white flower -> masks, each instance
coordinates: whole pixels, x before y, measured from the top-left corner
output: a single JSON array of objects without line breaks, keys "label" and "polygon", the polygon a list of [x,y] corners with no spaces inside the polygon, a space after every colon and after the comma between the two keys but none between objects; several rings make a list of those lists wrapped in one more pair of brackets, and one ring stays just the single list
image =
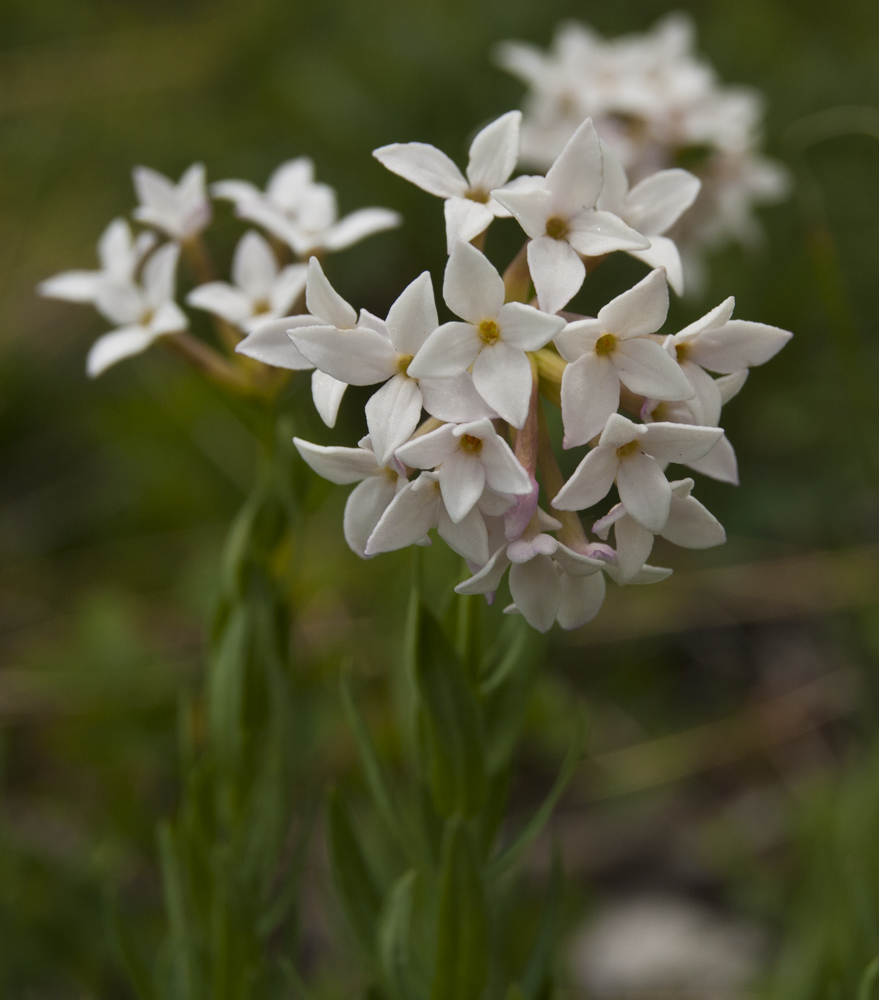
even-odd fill
[{"label": "white flower", "polygon": [[235,284],[219,281],[209,282],[192,290],[186,298],[189,304],[218,316],[249,334],[267,320],[284,316],[306,287],[307,266],[303,264],[295,264],[279,269],[274,252],[265,239],[256,232],[250,231],[243,236],[236,247],[232,263],[232,277]]},{"label": "white flower", "polygon": [[596,447],[590,450],[552,502],[552,506],[560,510],[580,510],[590,507],[602,499],[615,481],[621,501],[627,512],[641,525],[656,535],[663,530],[669,515],[672,490],[663,471],[663,462],[689,462],[705,456],[723,435],[722,429],[661,422],[645,425],[636,424],[618,414],[613,414],[609,419]]},{"label": "white flower", "polygon": [[418,142],[390,144],[374,150],[373,154],[386,168],[408,180],[429,193],[444,199],[448,253],[452,251],[456,237],[468,242],[486,230],[495,217],[506,217],[509,213],[490,195],[491,191],[506,184],[516,166],[518,155],[521,112],[513,111],[502,116],[481,130],[471,143],[466,177],[449,157],[432,145]]},{"label": "white flower", "polygon": [[161,336],[183,330],[189,325],[186,317],[174,300],[176,270],[180,248],[172,242],[157,249],[147,260],[142,270],[142,284],[138,285],[134,281],[106,283],[99,289],[95,303],[99,311],[119,328],[99,338],[90,349],[86,364],[87,375],[94,377],[122,359],[142,352]]},{"label": "white flower", "polygon": [[[734,485],[739,484],[736,455],[732,445],[725,434],[704,457],[693,461],[680,463],[691,469],[716,480]],[[692,401],[678,402],[658,401],[647,399],[641,410],[641,419],[646,423],[661,421],[716,426],[720,415],[720,411],[704,413],[707,418],[715,414],[715,419],[697,420],[693,414]],[[739,392],[748,376],[748,369],[719,377],[714,382],[720,396],[720,402],[724,405]]]},{"label": "white flower", "polygon": [[408,370],[415,377],[447,378],[460,375],[472,366],[473,383],[480,396],[502,417],[518,429],[525,424],[531,394],[532,370],[526,352],[540,349],[565,326],[565,320],[517,302],[504,304],[505,289],[502,278],[484,255],[469,243],[457,239],[446,267],[443,290],[444,299],[451,309],[466,322],[449,322],[434,330],[417,353]]},{"label": "white flower", "polygon": [[760,323],[731,319],[735,300],[731,296],[713,310],[678,333],[667,338],[664,347],[677,361],[693,388],[694,397],[689,405],[695,420],[702,424],[717,424],[722,403],[720,386],[705,370],[725,374],[731,374],[750,367],[760,365],[771,359],[792,337],[791,333],[776,327]]},{"label": "white flower", "polygon": [[444,503],[452,521],[458,523],[471,511],[487,486],[496,493],[515,495],[529,494],[532,489],[531,479],[504,440],[498,435],[489,419],[485,419],[456,425],[448,424],[414,439],[396,450],[398,459],[411,467],[437,470]]},{"label": "white flower", "polygon": [[95,303],[102,287],[108,283],[127,283],[133,281],[140,264],[156,243],[156,235],[150,232],[143,232],[134,237],[126,220],[117,218],[108,225],[98,241],[98,257],[102,269],[93,271],[66,271],[41,282],[38,287],[39,294],[45,297],[81,303]]},{"label": "white flower", "polygon": [[533,178],[532,183],[519,189],[506,188],[492,192],[493,196],[515,216],[531,240],[527,251],[529,267],[541,310],[554,313],[562,309],[581,287],[586,271],[581,256],[599,256],[618,250],[641,250],[649,248],[650,241],[629,227],[617,215],[595,208],[604,183],[601,144],[591,120],[587,119],[577,130],[543,179]]},{"label": "white flower", "polygon": [[558,617],[563,627],[576,627],[597,614],[604,597],[605,584],[600,571],[604,566],[601,560],[574,551],[550,535],[535,529],[497,550],[486,564],[472,577],[455,587],[457,593],[470,595],[495,593],[506,569],[510,566],[509,585],[515,607],[536,630],[546,633]]},{"label": "white flower", "polygon": [[678,295],[683,294],[684,276],[680,254],[673,240],[664,235],[694,202],[701,188],[701,181],[693,174],[681,169],[662,170],[647,177],[630,189],[626,173],[619,159],[610,147],[602,143],[604,167],[604,185],[597,204],[598,208],[618,215],[627,225],[651,240],[647,250],[629,250],[629,254],[654,268],[664,267],[668,275],[668,282]]},{"label": "white flower", "polygon": [[422,541],[432,528],[436,528],[438,533],[454,551],[472,563],[483,564],[489,560],[489,534],[484,517],[498,517],[509,508],[511,501],[485,489],[473,508],[459,521],[453,521],[445,506],[438,474],[431,472],[423,472],[399,492],[381,517],[366,546],[366,555],[396,550]]},{"label": "white flower", "polygon": [[273,174],[264,193],[253,185],[242,181],[223,181],[211,186],[215,196],[232,200],[240,217],[257,223],[288,245],[303,259],[320,250],[336,251],[346,248],[375,233],[398,226],[402,220],[398,213],[382,208],[361,209],[339,220],[335,193],[331,186],[313,181],[313,162],[305,156],[281,165]]},{"label": "white flower", "polygon": [[311,468],[324,478],[338,484],[358,483],[346,502],[343,526],[346,540],[350,548],[362,558],[367,558],[366,544],[382,515],[397,493],[407,485],[405,471],[399,463],[393,460],[385,466],[377,461],[368,436],[360,440],[358,448],[328,447],[316,445],[295,437],[294,444],[302,457]]},{"label": "white flower", "polygon": [[[716,546],[725,542],[726,536],[723,527],[711,513],[690,494],[695,482],[689,478],[670,483],[671,495],[668,519],[659,535],[675,544],[687,548],[698,549]],[[621,502],[614,506],[609,513],[594,524],[593,529],[602,539],[606,539],[610,528],[614,526],[619,583],[627,583],[633,580],[645,564],[654,544],[654,533],[643,526],[628,513]]]},{"label": "white flower", "polygon": [[188,168],[176,185],[167,177],[147,167],[136,167],[133,172],[134,186],[141,204],[132,213],[137,220],[160,230],[178,242],[183,242],[199,234],[211,222],[212,208],[205,191],[205,169],[203,164],[197,163]]},{"label": "white flower", "polygon": [[681,400],[693,397],[693,389],[678,367],[659,343],[649,337],[664,324],[669,305],[665,269],[656,269],[632,288],[618,296],[600,310],[596,319],[587,319],[569,324],[554,340],[559,351],[568,364],[564,370],[561,383],[561,401],[565,432],[564,444],[566,448],[584,444],[600,432],[619,405],[621,382],[634,393],[666,400]]}]

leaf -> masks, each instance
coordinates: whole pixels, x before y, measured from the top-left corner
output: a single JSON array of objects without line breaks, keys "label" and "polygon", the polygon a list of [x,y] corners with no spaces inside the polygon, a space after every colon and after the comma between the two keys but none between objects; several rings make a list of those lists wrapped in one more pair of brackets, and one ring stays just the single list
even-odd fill
[{"label": "leaf", "polygon": [[479,1000],[486,985],[488,973],[488,924],[482,874],[470,832],[462,819],[456,816],[448,822],[444,850],[437,929],[436,961],[431,991],[431,1000]]},{"label": "leaf", "polygon": [[208,713],[212,747],[221,766],[228,770],[233,768],[239,761],[243,745],[242,712],[250,636],[247,607],[239,604],[234,607],[220,636],[215,654],[209,667],[207,679],[208,691]]},{"label": "leaf", "polygon": [[495,879],[509,870],[519,859],[543,829],[579,762],[585,741],[588,726],[585,713],[580,714],[575,735],[554,785],[541,806],[515,839],[490,864],[488,870],[488,879]]},{"label": "leaf", "polygon": [[857,1000],[873,1000],[877,982],[879,982],[879,956],[877,956],[868,965],[861,979],[857,993]]},{"label": "leaf", "polygon": [[546,898],[535,942],[525,970],[520,979],[520,988],[524,1000],[538,1000],[550,974],[554,950],[558,939],[561,927],[563,892],[563,875],[561,861],[558,850],[554,850],[552,870]]},{"label": "leaf", "polygon": [[170,950],[175,981],[175,993],[182,998],[192,998],[195,994],[194,969],[194,951],[192,943],[181,870],[173,832],[168,822],[160,824],[158,834],[160,863],[169,928]]},{"label": "leaf", "polygon": [[369,732],[352,695],[347,670],[342,670],[341,683],[343,704],[356,740],[366,782],[375,805],[389,831],[404,848],[411,859],[423,862],[428,861],[426,849],[416,837],[400,807],[396,802],[387,781]]},{"label": "leaf", "polygon": [[479,706],[458,658],[439,625],[426,608],[421,607],[416,664],[416,673],[419,695],[423,706],[428,750],[431,789],[437,810],[447,817],[457,813],[469,816],[478,814],[486,792],[483,765],[483,746]]},{"label": "leaf", "polygon": [[157,994],[149,970],[119,912],[118,898],[107,893],[105,900],[105,913],[109,936],[115,947],[120,962],[140,1000],[154,1000]]},{"label": "leaf", "polygon": [[416,870],[410,870],[403,875],[393,887],[386,902],[379,930],[379,955],[382,971],[392,994],[400,1000],[406,1000],[412,995],[411,980],[411,929],[414,895],[417,877]]},{"label": "leaf", "polygon": [[371,957],[375,954],[376,935],[381,903],[380,893],[369,870],[362,850],[354,830],[348,809],[337,790],[333,789],[329,794],[328,813],[328,842],[330,864],[337,893],[352,931],[365,953]]}]

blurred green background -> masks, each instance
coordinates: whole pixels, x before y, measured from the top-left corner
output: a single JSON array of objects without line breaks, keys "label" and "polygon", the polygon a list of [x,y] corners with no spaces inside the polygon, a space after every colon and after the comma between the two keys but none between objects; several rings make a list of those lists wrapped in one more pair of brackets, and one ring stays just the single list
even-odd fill
[{"label": "blurred green background", "polygon": [[[198,690],[221,538],[253,479],[254,440],[236,407],[156,350],[87,384],[82,370],[87,346],[104,329],[91,310],[37,299],[33,286],[58,270],[93,266],[95,241],[109,220],[133,207],[129,168],[142,162],[176,178],[193,160],[205,161],[210,179],[244,178],[261,185],[280,161],[306,153],[338,192],[342,211],[380,204],[403,211],[406,225],[332,258],[329,275],[347,298],[382,315],[404,285],[427,266],[438,284],[444,260],[443,218],[436,201],[382,169],[369,154],[379,144],[416,139],[433,143],[461,161],[474,128],[521,102],[522,86],[492,66],[491,46],[507,38],[547,45],[559,19],[580,18],[607,35],[646,29],[670,8],[653,0],[591,5],[552,0],[332,0],[310,5],[280,0],[5,0],[0,6],[0,431],[3,513],[0,525],[0,997],[131,997],[106,928],[107,898],[114,895],[147,941],[161,923],[161,889],[155,865],[155,822],[177,808],[176,715],[180,690]],[[734,293],[738,316],[793,329],[796,338],[777,360],[754,372],[724,421],[740,457],[741,488],[700,483],[699,496],[727,527],[730,544],[711,553],[661,552],[677,575],[659,587],[613,591],[598,622],[571,636],[557,635],[529,726],[519,806],[524,813],[552,774],[563,746],[555,734],[574,694],[592,709],[595,762],[578,777],[555,824],[576,890],[572,915],[632,890],[670,892],[747,918],[765,931],[768,946],[756,990],[783,997],[848,996],[879,947],[879,775],[876,752],[879,633],[879,426],[875,416],[879,339],[874,305],[879,229],[879,126],[862,107],[879,109],[879,21],[874,0],[719,0],[676,5],[695,17],[700,49],[725,81],[756,86],[767,96],[766,147],[800,178],[799,196],[761,212],[767,239],[757,254],[734,248],[714,256],[706,298],[677,304],[672,321],[688,321]],[[354,752],[335,705],[338,658],[349,653],[374,696],[373,717],[391,727],[379,677],[401,634],[408,561],[403,553],[363,564],[346,549],[339,530],[345,491],[312,484],[308,555],[300,567],[297,597],[315,709],[316,772],[330,776],[351,770]],[[350,399],[334,434],[313,421],[297,432],[320,442],[352,443],[360,427]],[[594,292],[599,304],[641,273],[630,260],[610,262]],[[241,226],[220,205],[210,237],[221,262],[228,261]],[[829,110],[820,127],[839,134],[797,153],[804,118]],[[327,961],[325,936],[315,930],[312,961]]]}]

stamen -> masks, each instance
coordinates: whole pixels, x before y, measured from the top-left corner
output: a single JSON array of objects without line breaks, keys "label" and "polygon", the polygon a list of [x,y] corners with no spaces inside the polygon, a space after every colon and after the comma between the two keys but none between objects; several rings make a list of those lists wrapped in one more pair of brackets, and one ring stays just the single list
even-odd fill
[{"label": "stamen", "polygon": [[482,439],[472,435],[465,434],[460,437],[460,445],[462,449],[473,454],[478,454],[481,450],[483,443]]},{"label": "stamen", "polygon": [[600,356],[607,356],[611,354],[615,351],[617,344],[617,339],[615,335],[606,333],[599,338],[595,345],[595,352]]},{"label": "stamen", "polygon": [[398,369],[401,374],[406,375],[414,356],[410,355],[404,355],[399,357],[398,362]]},{"label": "stamen", "polygon": [[638,452],[642,446],[638,439],[635,439],[617,448],[616,451],[617,456],[621,459],[627,458]]},{"label": "stamen", "polygon": [[548,219],[546,223],[546,235],[553,239],[560,240],[564,239],[568,234],[569,230],[567,221],[561,217],[553,216]]},{"label": "stamen", "polygon": [[500,330],[496,322],[492,320],[486,319],[479,324],[478,331],[480,336],[484,343],[491,345],[497,342],[500,338]]}]

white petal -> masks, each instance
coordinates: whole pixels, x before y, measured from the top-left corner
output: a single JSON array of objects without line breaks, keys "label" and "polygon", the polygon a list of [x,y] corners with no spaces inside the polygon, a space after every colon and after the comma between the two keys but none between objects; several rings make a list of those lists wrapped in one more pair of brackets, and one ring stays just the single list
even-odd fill
[{"label": "white petal", "polygon": [[659,460],[677,462],[691,462],[701,458],[711,450],[723,435],[722,429],[713,427],[702,427],[670,422],[657,422],[647,425],[642,443],[643,450]]},{"label": "white petal", "polygon": [[334,427],[340,404],[348,385],[319,370],[315,370],[312,375],[311,385],[314,404],[321,418],[328,427]]},{"label": "white petal", "polygon": [[307,283],[307,265],[293,264],[286,267],[280,272],[271,287],[269,294],[269,301],[272,311],[276,315],[282,315],[288,312],[304,291]]},{"label": "white petal", "polygon": [[464,195],[467,189],[467,182],[460,170],[447,155],[431,145],[419,142],[388,144],[373,151],[373,156],[389,170],[415,184],[423,190],[442,198]]},{"label": "white petal", "polygon": [[365,208],[349,214],[325,231],[321,243],[326,250],[333,252],[341,250],[353,245],[371,235],[399,226],[403,218],[396,212],[382,208]]},{"label": "white petal", "polygon": [[610,359],[592,352],[567,365],[562,375],[561,388],[561,405],[564,429],[563,448],[570,448],[584,444],[603,430],[609,418],[618,408],[620,395],[620,380]]},{"label": "white petal", "polygon": [[481,594],[494,592],[498,587],[505,571],[510,562],[506,555],[506,545],[496,551],[482,569],[467,580],[459,584],[454,588],[456,593],[467,595]]},{"label": "white petal", "polygon": [[512,302],[501,306],[497,319],[503,341],[524,351],[535,351],[542,348],[565,328],[565,318],[540,311],[530,306],[517,302]]},{"label": "white petal", "polygon": [[396,491],[396,483],[392,477],[383,475],[370,478],[361,483],[353,490],[346,503],[343,521],[344,536],[350,548],[362,558],[366,558],[365,550],[367,543],[382,515],[394,498]]},{"label": "white petal", "polygon": [[408,374],[416,378],[447,378],[461,375],[472,364],[479,352],[482,344],[475,327],[469,323],[457,322],[449,322],[438,327],[428,338],[416,354],[408,369]]},{"label": "white petal", "polygon": [[564,630],[572,630],[586,624],[597,616],[605,598],[606,586],[604,574],[600,572],[589,576],[573,577],[565,573],[560,575],[561,599],[557,616],[558,623]]},{"label": "white petal", "polygon": [[665,233],[694,202],[701,188],[701,181],[686,170],[677,168],[660,171],[647,177],[631,188],[625,201],[625,217],[634,229],[649,236]]},{"label": "white petal", "polygon": [[175,302],[166,302],[158,307],[153,314],[148,325],[149,332],[154,337],[184,330],[188,327],[188,317]]},{"label": "white petal", "polygon": [[454,423],[468,422],[487,417],[493,420],[498,414],[483,400],[474,387],[472,376],[468,371],[460,375],[448,378],[420,378],[419,382],[425,410],[437,419]]},{"label": "white petal", "polygon": [[147,310],[148,305],[141,290],[131,282],[124,283],[107,281],[102,283],[95,300],[95,305],[99,312],[112,322],[121,325],[137,325]]},{"label": "white petal", "polygon": [[277,275],[278,267],[274,252],[268,242],[260,235],[254,231],[247,231],[237,244],[233,258],[231,271],[233,279],[238,286],[246,291],[253,300],[268,299],[272,284]]},{"label": "white petal", "polygon": [[149,206],[164,214],[172,214],[176,211],[177,203],[174,194],[174,185],[167,177],[148,167],[139,166],[134,168],[132,173],[135,190],[142,207]]},{"label": "white petal", "polygon": [[555,313],[562,309],[581,288],[586,273],[584,263],[567,242],[543,236],[528,243],[527,256],[529,267],[541,310],[548,313]]},{"label": "white petal", "polygon": [[470,147],[467,177],[472,188],[488,192],[503,185],[515,169],[519,152],[519,133],[522,117],[521,111],[512,111],[503,115],[482,129],[475,137]]},{"label": "white petal", "polygon": [[737,320],[730,320],[724,326],[703,332],[689,345],[688,356],[695,362],[712,371],[726,374],[745,368],[763,364],[779,352],[792,337],[790,332],[761,323]]},{"label": "white petal", "polygon": [[444,202],[444,213],[446,225],[447,251],[450,255],[457,239],[465,242],[469,242],[486,230],[496,216],[487,205],[466,198],[452,197]]},{"label": "white petal", "polygon": [[614,448],[598,446],[590,451],[580,463],[570,479],[562,488],[551,504],[555,508],[561,510],[581,510],[592,506],[603,498],[611,488],[620,463]]},{"label": "white petal", "polygon": [[643,338],[632,338],[618,343],[611,357],[620,379],[632,392],[652,398],[671,401],[690,399],[694,396],[694,390],[681,368],[657,342]]},{"label": "white petal", "polygon": [[608,212],[592,210],[583,213],[569,220],[568,242],[579,253],[585,256],[600,256],[619,250],[629,251],[649,248],[650,240],[627,225],[617,216]]},{"label": "white petal", "polygon": [[38,286],[38,293],[44,297],[79,303],[90,303],[94,302],[102,285],[108,278],[103,271],[69,271],[61,273],[43,281]]},{"label": "white petal", "polygon": [[549,208],[551,196],[545,186],[535,184],[529,186],[523,185],[492,190],[492,197],[515,217],[527,235],[533,239],[539,239],[545,235],[547,221],[550,216]]},{"label": "white petal", "polygon": [[471,323],[478,325],[484,319],[495,319],[504,301],[505,291],[503,281],[494,267],[482,253],[470,244],[459,240],[454,245],[446,267],[443,288],[444,299],[455,314]]},{"label": "white petal", "polygon": [[531,493],[532,481],[527,472],[515,456],[507,443],[497,433],[483,438],[483,443],[479,458],[485,470],[485,476],[488,486],[498,493],[516,495],[527,495]]},{"label": "white petal", "polygon": [[650,554],[654,543],[654,535],[630,516],[625,516],[616,521],[615,534],[617,554],[617,565],[619,573],[619,583],[624,584],[630,582],[642,568]]},{"label": "white petal", "polygon": [[622,215],[622,206],[629,187],[627,174],[618,156],[606,143],[602,141],[601,145],[603,164],[603,186],[596,205],[598,209],[612,212],[618,215]]},{"label": "white petal", "polygon": [[309,259],[306,295],[306,301],[309,312],[327,324],[343,329],[355,327],[357,316],[355,310],[333,289],[326,277],[316,257]]},{"label": "white petal", "polygon": [[650,237],[651,244],[649,248],[642,250],[631,250],[627,251],[631,256],[643,262],[653,269],[664,268],[667,274],[668,284],[678,295],[682,295],[684,291],[684,274],[682,260],[676,244],[668,237],[654,235]]},{"label": "white petal", "polygon": [[125,358],[139,354],[152,344],[155,338],[149,331],[139,325],[113,331],[102,336],[92,346],[86,359],[86,373],[93,378],[101,374],[108,368]]},{"label": "white petal", "polygon": [[629,514],[644,527],[655,534],[660,533],[668,518],[671,493],[670,486],[659,463],[646,454],[638,453],[627,458],[621,462],[616,478],[620,499]]},{"label": "white petal", "polygon": [[531,396],[532,376],[531,363],[523,351],[501,340],[483,349],[473,364],[473,383],[478,393],[501,417],[517,428],[522,428],[527,417]]},{"label": "white petal", "polygon": [[400,354],[414,356],[424,344],[428,337],[439,325],[430,273],[426,271],[408,285],[391,307],[388,313],[386,324],[388,334],[393,345]]},{"label": "white petal", "polygon": [[225,282],[217,281],[198,286],[187,295],[186,300],[189,305],[220,317],[235,325],[239,325],[253,316],[253,304],[248,295],[240,289]]},{"label": "white petal", "polygon": [[416,381],[403,375],[395,375],[372,396],[366,405],[365,411],[370,436],[379,465],[387,465],[398,447],[407,441],[418,425],[422,409],[422,395]]},{"label": "white petal", "polygon": [[[573,550],[559,542],[554,553],[554,558],[565,573],[574,576],[582,576],[597,573],[604,567],[604,561]],[[556,522],[559,529],[561,524]]]},{"label": "white petal", "polygon": [[452,521],[460,522],[475,505],[482,493],[485,485],[486,477],[482,462],[475,455],[458,448],[444,460],[439,470],[439,478],[442,496],[448,514]]},{"label": "white petal", "polygon": [[442,503],[438,509],[437,529],[439,534],[454,551],[470,562],[482,565],[489,560],[488,534],[483,516],[476,506],[459,522],[452,521]]},{"label": "white petal", "polygon": [[398,371],[398,354],[387,340],[377,332],[366,328],[338,329],[329,326],[290,330],[290,336],[296,346],[307,359],[318,368],[335,378],[348,384],[367,385],[386,380]]},{"label": "white petal", "polygon": [[142,282],[147,300],[153,308],[157,308],[166,302],[174,299],[176,271],[180,252],[179,246],[174,243],[167,243],[156,250],[147,260],[143,269]]},{"label": "white petal", "polygon": [[732,315],[735,304],[735,298],[731,296],[704,316],[690,324],[675,335],[676,343],[692,341],[705,330],[720,328],[729,320]]},{"label": "white petal", "polygon": [[643,438],[647,431],[646,425],[637,424],[619,414],[612,414],[608,420],[599,442],[601,446],[617,448],[637,438]]},{"label": "white petal", "polygon": [[748,368],[743,370],[718,377],[715,382],[721,394],[722,405],[724,405],[737,395],[747,380],[749,373]]},{"label": "white petal", "polygon": [[553,196],[553,208],[569,207],[574,211],[591,208],[597,200],[603,184],[603,162],[600,142],[591,119],[586,119],[575,132],[546,175],[546,183]]},{"label": "white petal", "polygon": [[700,549],[723,544],[726,540],[725,530],[717,520],[701,503],[691,496],[681,498],[673,494],[668,521],[661,535],[674,544],[691,549]]},{"label": "white petal", "polygon": [[559,609],[561,598],[561,586],[557,572],[551,558],[544,555],[539,555],[526,563],[514,563],[510,569],[509,582],[511,594],[518,609],[532,627],[543,633],[547,632],[554,622]]},{"label": "white petal", "polygon": [[717,443],[703,458],[684,463],[690,468],[702,474],[721,482],[738,485],[739,481],[736,456],[733,447],[725,435]]},{"label": "white petal", "polygon": [[569,362],[575,361],[584,354],[593,352],[597,341],[605,333],[602,324],[596,319],[591,318],[570,323],[553,339],[563,359]]},{"label": "white petal", "polygon": [[454,429],[452,425],[447,424],[439,428],[416,438],[397,449],[397,458],[410,467],[417,468],[432,469],[444,462],[458,449],[458,442],[454,435]]},{"label": "white petal", "polygon": [[438,483],[434,480],[425,480],[423,475],[398,492],[379,520],[365,547],[365,552],[369,556],[384,552],[394,551],[418,543],[437,523],[440,504],[440,493]]},{"label": "white petal", "polygon": [[706,426],[717,426],[720,416],[722,404],[721,389],[713,378],[698,365],[688,360],[684,360],[680,367],[687,378],[695,393],[694,397],[688,401],[688,407],[693,418],[695,424]]},{"label": "white petal", "polygon": [[236,352],[255,359],[271,366],[293,370],[309,370],[314,367],[298,350],[289,338],[287,331],[291,324],[291,317],[286,317],[279,320],[271,320],[265,321],[252,330],[236,347]]},{"label": "white petal", "polygon": [[660,268],[653,271],[631,288],[619,295],[600,310],[597,318],[604,332],[611,333],[621,339],[640,337],[657,332],[666,320],[669,302],[666,272]]},{"label": "white petal", "polygon": [[382,471],[374,453],[364,448],[328,447],[314,444],[299,438],[294,438],[293,443],[306,463],[320,476],[334,483],[342,485],[358,482],[365,478],[377,475]]},{"label": "white petal", "polygon": [[237,204],[261,198],[263,193],[256,186],[249,182],[237,180],[228,180],[213,183],[210,187],[210,191],[213,197],[225,200],[229,200]]}]

